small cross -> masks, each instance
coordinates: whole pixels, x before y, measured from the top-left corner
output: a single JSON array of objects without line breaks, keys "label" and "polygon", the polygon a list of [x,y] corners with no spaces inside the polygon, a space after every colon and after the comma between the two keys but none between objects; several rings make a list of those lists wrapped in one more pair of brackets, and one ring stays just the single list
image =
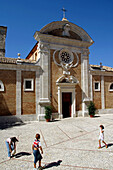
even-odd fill
[{"label": "small cross", "polygon": [[63,10],[63,18],[65,18],[65,14],[67,10],[63,7],[62,12]]}]

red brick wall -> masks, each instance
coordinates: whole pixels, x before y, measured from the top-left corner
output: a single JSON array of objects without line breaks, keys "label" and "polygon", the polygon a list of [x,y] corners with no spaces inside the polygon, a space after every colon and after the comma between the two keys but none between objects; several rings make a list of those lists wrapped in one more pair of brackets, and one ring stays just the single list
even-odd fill
[{"label": "red brick wall", "polygon": [[93,100],[97,109],[101,109],[101,90],[99,91],[94,91],[94,83],[95,81],[99,81],[100,83],[100,90],[101,88],[101,77],[99,76],[93,76]]},{"label": "red brick wall", "polygon": [[109,91],[109,87],[112,82],[113,84],[113,77],[111,76],[106,76],[104,77],[105,85],[104,83],[105,87],[105,108],[113,108],[113,91]]},{"label": "red brick wall", "polygon": [[[51,50],[51,61],[50,65],[51,69],[50,67],[51,71],[51,90],[52,98],[51,100],[53,108],[53,112],[58,112],[58,86],[56,86],[56,83],[57,79],[63,75],[63,71],[62,67],[56,65],[53,60],[53,54],[54,50]],[[73,68],[70,70],[71,74],[72,75],[76,77],[78,79],[79,83],[76,87],[76,108],[77,110],[81,110],[82,106],[81,104],[82,102],[82,97],[81,82],[81,55],[79,55],[79,65],[75,68]],[[56,52],[56,56],[58,56],[58,52]],[[73,62],[76,62],[76,58],[75,61]]]},{"label": "red brick wall", "polygon": [[[35,99],[35,72],[27,71],[22,71],[22,115],[27,114],[36,114],[36,110]],[[34,91],[24,91],[24,86],[23,88],[24,80],[25,79],[29,79],[27,78],[32,79],[33,77],[34,81]]]},{"label": "red brick wall", "polygon": [[4,70],[0,70],[0,79],[3,83],[5,88],[5,91],[4,92],[0,91],[0,115],[4,116],[9,115],[15,115],[16,113],[16,71]]},{"label": "red brick wall", "polygon": [[[78,54],[79,58],[79,63],[77,67],[71,69],[70,71],[71,75],[72,75],[77,78],[77,79],[79,82],[76,86],[76,109],[77,111],[82,110],[82,97],[81,82],[81,54]],[[76,56],[74,62],[75,64],[76,62]]]}]

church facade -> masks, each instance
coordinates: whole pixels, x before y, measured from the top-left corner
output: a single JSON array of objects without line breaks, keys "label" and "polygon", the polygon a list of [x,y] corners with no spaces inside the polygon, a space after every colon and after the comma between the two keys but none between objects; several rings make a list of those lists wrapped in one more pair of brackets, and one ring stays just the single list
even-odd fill
[{"label": "church facade", "polygon": [[88,116],[88,112],[87,108],[90,101],[93,101],[99,113],[113,113],[113,68],[108,67],[100,65],[89,65],[89,48],[94,42],[85,30],[78,26],[68,21],[64,18],[62,21],[58,21],[50,23],[45,26],[39,31],[35,31],[34,38],[38,41],[29,53],[25,60],[19,57],[15,59],[5,57],[5,40],[7,29],[8,28],[0,26],[0,111],[0,117],[16,116],[24,120],[44,120],[44,114],[45,110],[44,107],[48,105],[52,105],[52,118],[64,118],[69,117]]}]

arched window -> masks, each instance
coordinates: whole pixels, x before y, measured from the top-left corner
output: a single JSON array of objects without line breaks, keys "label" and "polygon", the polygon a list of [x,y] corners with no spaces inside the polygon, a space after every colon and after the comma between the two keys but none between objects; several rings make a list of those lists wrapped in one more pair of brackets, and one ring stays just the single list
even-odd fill
[{"label": "arched window", "polygon": [[2,81],[0,79],[0,91],[4,91],[4,85]]},{"label": "arched window", "polygon": [[113,83],[111,83],[109,89],[109,91],[113,91]]}]

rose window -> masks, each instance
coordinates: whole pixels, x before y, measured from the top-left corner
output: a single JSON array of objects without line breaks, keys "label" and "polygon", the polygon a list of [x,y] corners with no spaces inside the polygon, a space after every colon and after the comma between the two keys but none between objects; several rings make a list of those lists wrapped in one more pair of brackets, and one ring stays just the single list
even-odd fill
[{"label": "rose window", "polygon": [[73,59],[73,54],[68,51],[64,50],[66,51],[62,51],[62,49],[59,54],[59,58],[61,62],[67,64],[72,63]]}]

